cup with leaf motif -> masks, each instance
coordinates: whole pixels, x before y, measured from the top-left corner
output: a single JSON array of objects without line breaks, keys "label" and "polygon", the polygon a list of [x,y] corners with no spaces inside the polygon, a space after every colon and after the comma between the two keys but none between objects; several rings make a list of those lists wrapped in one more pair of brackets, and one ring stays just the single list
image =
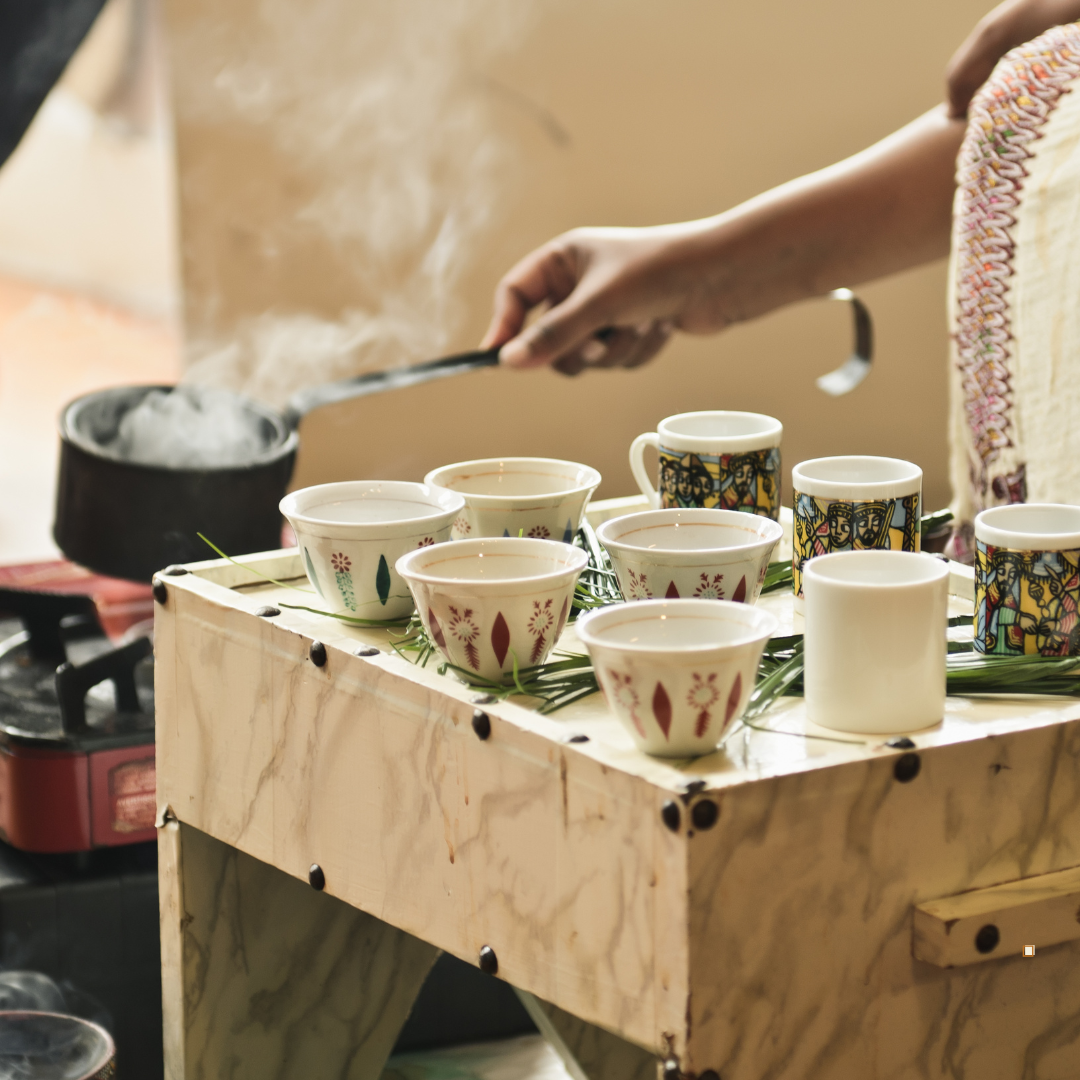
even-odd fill
[{"label": "cup with leaf motif", "polygon": [[448,541],[452,523],[464,506],[463,497],[425,484],[391,481],[354,481],[318,485],[294,491],[281,500],[280,509],[293,528],[309,582],[333,612],[374,620],[392,620],[407,617],[413,610],[412,595],[393,567],[405,552]]}]

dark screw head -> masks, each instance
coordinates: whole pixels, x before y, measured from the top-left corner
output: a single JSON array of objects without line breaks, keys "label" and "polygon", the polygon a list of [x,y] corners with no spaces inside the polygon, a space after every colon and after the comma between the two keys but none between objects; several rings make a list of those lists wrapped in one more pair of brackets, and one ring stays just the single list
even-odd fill
[{"label": "dark screw head", "polygon": [[891,748],[901,750],[914,750],[916,745],[910,738],[901,736],[888,740],[885,744]]},{"label": "dark screw head", "polygon": [[720,1080],[719,1074],[714,1070],[709,1069],[699,1074],[698,1080]]},{"label": "dark screw head", "polygon": [[381,651],[377,648],[372,646],[362,646],[356,650],[355,655],[361,657],[368,657],[380,655]]},{"label": "dark screw head", "polygon": [[669,1058],[664,1061],[662,1069],[662,1074],[663,1080],[681,1080],[681,1073],[678,1061],[674,1058]]},{"label": "dark screw head", "polygon": [[572,744],[580,744],[590,742],[590,737],[584,734],[573,734],[566,741]]},{"label": "dark screw head", "polygon": [[180,576],[188,574],[189,570],[185,567],[176,564],[172,564],[165,569],[163,573],[168,576]]},{"label": "dark screw head", "polygon": [[479,740],[484,741],[488,739],[491,733],[491,725],[490,718],[487,713],[481,710],[475,710],[472,717],[472,727]]},{"label": "dark screw head", "polygon": [[663,803],[661,810],[661,817],[664,824],[667,828],[673,832],[678,832],[681,821],[681,813],[678,804],[672,800],[668,800]]},{"label": "dark screw head", "polygon": [[489,946],[485,945],[480,949],[479,956],[479,967],[482,972],[489,975],[495,975],[498,971],[498,960],[495,951]]},{"label": "dark screw head", "polygon": [[312,888],[318,891],[323,891],[325,887],[325,875],[323,870],[317,863],[313,863],[309,868],[309,882]]},{"label": "dark screw head", "polygon": [[309,656],[313,664],[319,667],[325,666],[327,659],[327,653],[325,645],[320,641],[316,640],[312,642],[309,651]]},{"label": "dark screw head", "polygon": [[691,811],[691,817],[694,827],[700,830],[708,830],[714,826],[719,816],[719,809],[716,803],[710,799],[701,799],[695,803]]},{"label": "dark screw head", "polygon": [[996,925],[991,924],[987,924],[978,931],[975,937],[975,947],[980,954],[987,954],[993,951],[998,945],[1000,941],[1000,933]]},{"label": "dark screw head", "polygon": [[905,753],[896,760],[894,767],[894,778],[901,783],[907,783],[916,778],[920,771],[921,763],[919,755],[914,753]]},{"label": "dark screw head", "polygon": [[267,605],[259,608],[255,613],[257,617],[270,618],[275,617],[281,614],[280,609],[276,607]]},{"label": "dark screw head", "polygon": [[165,584],[155,577],[152,586],[152,591],[154,598],[158,604],[163,606],[167,603],[168,591]]},{"label": "dark screw head", "polygon": [[685,792],[684,801],[688,801],[690,797],[705,789],[706,785],[706,781],[701,778],[692,778],[687,780],[684,786]]},{"label": "dark screw head", "polygon": [[475,696],[471,700],[473,704],[489,704],[493,703],[497,700],[492,694],[484,694]]}]

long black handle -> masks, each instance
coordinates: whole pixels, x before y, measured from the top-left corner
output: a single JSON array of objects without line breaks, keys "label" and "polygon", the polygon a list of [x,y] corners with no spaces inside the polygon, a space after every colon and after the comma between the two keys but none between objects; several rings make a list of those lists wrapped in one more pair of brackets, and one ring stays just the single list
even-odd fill
[{"label": "long black handle", "polygon": [[498,364],[499,348],[468,352],[404,368],[370,373],[340,381],[304,389],[293,395],[284,411],[286,421],[294,430],[306,414],[319,407],[355,398],[411,386],[436,379]]}]

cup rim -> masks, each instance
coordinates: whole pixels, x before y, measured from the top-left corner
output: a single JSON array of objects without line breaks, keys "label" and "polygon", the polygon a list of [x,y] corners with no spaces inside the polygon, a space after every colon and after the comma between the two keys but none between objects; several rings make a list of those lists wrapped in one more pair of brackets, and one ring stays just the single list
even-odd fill
[{"label": "cup rim", "polygon": [[[279,510],[294,526],[298,524],[312,530],[331,529],[367,533],[391,529],[416,527],[421,531],[429,527],[441,517],[454,516],[464,508],[466,501],[457,493],[430,485],[404,481],[358,480],[335,482],[305,487],[289,493],[279,501]],[[389,498],[408,495],[422,497],[409,500],[434,508],[439,512],[412,518],[397,518],[381,521],[337,521],[307,516],[301,507],[318,493],[332,500],[335,496],[347,498],[350,492],[358,493],[371,491],[375,488],[383,489],[379,492]]]},{"label": "cup rim", "polygon": [[[656,432],[661,448],[684,450],[688,452],[715,453],[718,444],[723,443],[725,452],[771,449],[780,445],[783,432],[782,423],[774,417],[753,412],[730,410],[699,410],[671,415],[657,423]],[[699,417],[728,417],[749,418],[762,422],[760,430],[745,434],[690,435],[680,433],[671,429],[672,422]],[[664,442],[665,438],[674,440],[682,445],[677,446]]]},{"label": "cup rim", "polygon": [[[798,463],[792,469],[792,486],[795,493],[819,497],[852,501],[871,501],[878,498],[894,498],[921,492],[923,473],[920,467],[904,459],[871,455],[836,455],[814,458]],[[894,472],[903,474],[875,480],[837,480],[809,475],[815,468],[827,464],[836,464],[892,466]]]},{"label": "cup rim", "polygon": [[[592,466],[563,459],[521,456],[517,457],[510,456],[468,460],[441,466],[428,472],[424,478],[424,483],[462,496],[467,504],[494,507],[507,507],[523,503],[532,504],[544,500],[562,500],[582,494],[590,494],[602,482],[601,474]],[[586,482],[557,491],[535,494],[501,495],[476,492],[465,492],[445,485],[439,478],[456,471],[471,468],[499,465],[525,463],[566,466],[572,469],[584,471],[587,478]]]},{"label": "cup rim", "polygon": [[[988,508],[977,515],[974,522],[975,537],[987,545],[1021,551],[1056,551],[1080,549],[1080,506],[1061,503],[1017,503]],[[1022,529],[1005,527],[996,519],[1021,518],[1045,511],[1062,511],[1076,518],[1077,526],[1075,531],[1049,532],[1027,532]]]},{"label": "cup rim", "polygon": [[[706,556],[723,553],[741,554],[755,551],[767,545],[774,545],[783,537],[783,527],[771,518],[716,508],[665,508],[661,509],[636,512],[607,520],[596,529],[596,537],[605,547],[636,554],[651,555],[667,555]],[[609,535],[619,524],[633,520],[641,522],[642,527],[649,527],[645,519],[656,519],[656,525],[663,525],[666,519],[683,515],[691,519],[685,523],[690,524],[696,521],[741,527],[748,517],[767,524],[766,528],[773,536],[762,536],[755,540],[744,543],[719,547],[693,548],[658,548],[632,544]],[[717,521],[718,515],[723,515],[722,520]]]},{"label": "cup rim", "polygon": [[[868,549],[837,552],[816,556],[805,563],[802,570],[804,594],[808,580],[824,582],[829,587],[846,590],[867,590],[880,591],[904,589],[932,584],[947,579],[950,571],[948,562],[925,552],[914,552],[885,549]],[[844,563],[854,564],[886,561],[897,567],[907,566],[922,571],[921,576],[907,580],[881,582],[861,580],[846,580],[826,573],[830,567],[843,567]]]},{"label": "cup rim", "polygon": [[[755,606],[724,600],[682,598],[678,599],[652,599],[608,606],[580,616],[574,626],[579,640],[589,648],[595,646],[629,653],[677,656],[695,656],[757,643],[773,636],[779,628],[779,620],[771,613]],[[627,616],[639,621],[654,614],[657,619],[673,612],[677,618],[681,612],[685,617],[695,613],[708,617],[726,613],[736,616],[735,621],[743,624],[747,632],[736,639],[718,644],[667,646],[607,641],[598,635],[607,625]]]},{"label": "cup rim", "polygon": [[[446,542],[414,550],[400,557],[395,564],[396,572],[407,581],[434,586],[454,586],[484,593],[498,594],[510,587],[556,581],[562,577],[577,577],[588,563],[588,554],[582,549],[558,541],[536,538],[504,537],[479,537]],[[557,568],[539,573],[497,579],[440,575],[413,568],[412,564],[429,557],[434,551],[444,558],[463,557],[473,554],[484,554],[483,548],[493,549],[490,554],[497,554],[501,548],[504,554],[548,554],[561,560],[563,564]]]}]

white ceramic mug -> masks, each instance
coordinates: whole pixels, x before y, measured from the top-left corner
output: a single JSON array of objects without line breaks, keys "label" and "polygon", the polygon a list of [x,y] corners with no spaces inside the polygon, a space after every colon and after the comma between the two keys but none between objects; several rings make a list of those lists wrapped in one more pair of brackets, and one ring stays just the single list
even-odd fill
[{"label": "white ceramic mug", "polygon": [[[630,447],[630,465],[637,484],[654,509],[684,507],[716,508],[760,514],[777,520],[781,501],[780,445],[783,429],[779,420],[761,414],[729,411],[706,411],[678,414],[661,421],[656,432],[639,435]],[[644,465],[645,446],[653,446],[658,453],[659,491],[652,486]]]},{"label": "white ceramic mug", "polygon": [[921,546],[921,498],[922,470],[905,460],[873,456],[852,455],[812,459],[797,464],[792,471],[794,521],[793,542],[793,586],[797,610],[801,609],[803,567],[812,558],[838,551],[877,549],[919,551]]},{"label": "white ceramic mug", "polygon": [[1080,507],[1060,504],[1011,504],[986,509],[975,518],[975,624],[974,641],[976,650],[991,655],[1014,656],[1029,655],[1068,656],[1080,654]]},{"label": "white ceramic mug", "polygon": [[882,734],[922,729],[940,722],[944,714],[946,683],[948,563],[933,556],[910,552],[866,550],[829,554],[815,558],[804,570],[805,655],[804,690],[808,718],[818,725],[843,731]]}]

